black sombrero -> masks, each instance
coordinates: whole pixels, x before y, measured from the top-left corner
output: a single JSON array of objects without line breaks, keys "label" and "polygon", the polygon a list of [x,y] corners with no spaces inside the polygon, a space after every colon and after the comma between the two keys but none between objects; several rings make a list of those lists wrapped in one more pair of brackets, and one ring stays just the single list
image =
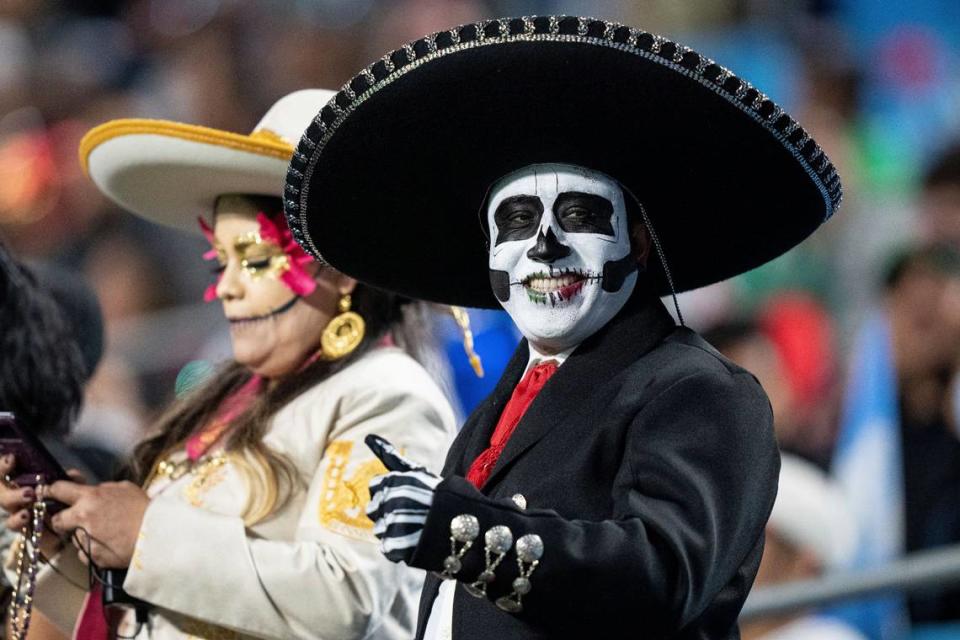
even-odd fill
[{"label": "black sombrero", "polygon": [[[505,174],[532,163],[557,162],[581,165],[614,176],[642,202],[661,241],[677,292],[706,285],[757,267],[799,243],[835,212],[841,198],[840,177],[821,149],[795,121],[757,89],[719,65],[684,46],[649,33],[610,22],[574,17],[536,17],[498,20],[467,25],[420,39],[392,52],[354,77],[323,109],[304,134],[288,170],[285,205],[291,229],[309,253],[361,281],[425,300],[479,307],[497,307],[488,282],[486,242],[482,206],[489,186]],[[657,272],[663,293],[670,292],[662,272]]]}]

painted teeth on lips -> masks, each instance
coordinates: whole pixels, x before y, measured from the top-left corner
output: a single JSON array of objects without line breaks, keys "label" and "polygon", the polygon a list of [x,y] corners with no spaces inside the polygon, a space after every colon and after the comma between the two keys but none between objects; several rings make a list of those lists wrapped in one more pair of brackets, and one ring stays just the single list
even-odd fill
[{"label": "painted teeth on lips", "polygon": [[584,279],[581,275],[568,274],[567,275],[547,277],[533,277],[527,282],[526,286],[535,291],[546,293],[555,292],[563,288],[571,285]]}]

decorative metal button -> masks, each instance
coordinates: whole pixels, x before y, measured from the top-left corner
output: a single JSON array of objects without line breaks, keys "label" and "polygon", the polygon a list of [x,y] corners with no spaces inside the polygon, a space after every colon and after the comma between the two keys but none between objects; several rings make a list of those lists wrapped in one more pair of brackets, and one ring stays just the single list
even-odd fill
[{"label": "decorative metal button", "polygon": [[500,525],[491,528],[486,532],[484,537],[487,549],[492,553],[501,554],[506,553],[513,544],[513,536],[511,531],[507,526]]},{"label": "decorative metal button", "polygon": [[538,560],[542,557],[544,549],[542,539],[537,534],[528,534],[521,537],[517,542],[516,548],[518,559],[527,562],[533,562]]},{"label": "decorative metal button", "polygon": [[475,516],[468,514],[461,514],[451,520],[450,529],[452,537],[459,542],[471,542],[477,538],[479,534],[479,522]]},{"label": "decorative metal button", "polygon": [[[537,567],[544,551],[543,540],[537,534],[527,534],[518,539],[516,545],[517,559],[520,575],[512,581],[513,592],[508,596],[502,597],[496,600],[496,605],[503,610],[513,613],[517,613],[523,611],[522,597],[530,592],[532,588],[532,584],[529,578]],[[530,566],[525,566],[528,562]]]},{"label": "decorative metal button", "polygon": [[473,583],[463,585],[469,594],[479,598],[486,597],[488,585],[495,580],[495,571],[513,544],[513,535],[509,527],[498,525],[487,530],[484,536],[485,544],[484,554],[485,558],[485,569]]},{"label": "decorative metal button", "polygon": [[462,568],[462,564],[460,560],[457,556],[451,555],[444,559],[444,571],[453,574],[457,573]]},{"label": "decorative metal button", "polygon": [[[470,514],[461,514],[452,519],[450,525],[450,541],[451,547],[450,554],[443,560],[443,570],[438,574],[441,579],[452,579],[462,568],[462,557],[468,551],[479,534],[479,523],[476,517]],[[462,545],[458,549],[458,543]]]},{"label": "decorative metal button", "polygon": [[512,587],[517,593],[521,595],[525,595],[531,590],[532,586],[529,579],[524,577],[519,577],[513,580]]},{"label": "decorative metal button", "polygon": [[519,508],[523,509],[527,509],[527,501],[524,495],[520,493],[517,493],[512,496],[512,500]]}]

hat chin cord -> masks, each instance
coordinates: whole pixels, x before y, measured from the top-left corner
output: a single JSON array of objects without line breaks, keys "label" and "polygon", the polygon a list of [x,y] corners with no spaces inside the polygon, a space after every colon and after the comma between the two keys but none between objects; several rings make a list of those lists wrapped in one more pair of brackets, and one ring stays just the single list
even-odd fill
[{"label": "hat chin cord", "polygon": [[686,327],[679,305],[677,295],[671,273],[660,241],[643,204],[631,190],[621,183],[620,186],[624,193],[628,194],[634,202],[639,208],[645,225],[649,232],[659,259],[663,268],[671,294],[680,326]]}]

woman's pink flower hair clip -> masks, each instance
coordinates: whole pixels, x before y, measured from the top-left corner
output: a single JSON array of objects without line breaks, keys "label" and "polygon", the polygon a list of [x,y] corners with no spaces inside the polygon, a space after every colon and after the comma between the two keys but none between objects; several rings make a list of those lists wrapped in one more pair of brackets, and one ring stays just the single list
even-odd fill
[{"label": "woman's pink flower hair clip", "polygon": [[[285,267],[278,278],[293,292],[299,296],[308,296],[316,289],[317,283],[305,268],[315,260],[297,243],[287,225],[282,213],[278,213],[271,217],[260,211],[256,218],[259,225],[259,233],[261,240],[275,244],[280,247],[287,259]],[[203,234],[211,245],[211,249],[203,254],[204,260],[216,260],[217,254],[214,231],[201,216],[198,220]],[[217,298],[216,288],[222,276],[222,272],[213,284],[206,288],[203,299],[208,302]]]}]

